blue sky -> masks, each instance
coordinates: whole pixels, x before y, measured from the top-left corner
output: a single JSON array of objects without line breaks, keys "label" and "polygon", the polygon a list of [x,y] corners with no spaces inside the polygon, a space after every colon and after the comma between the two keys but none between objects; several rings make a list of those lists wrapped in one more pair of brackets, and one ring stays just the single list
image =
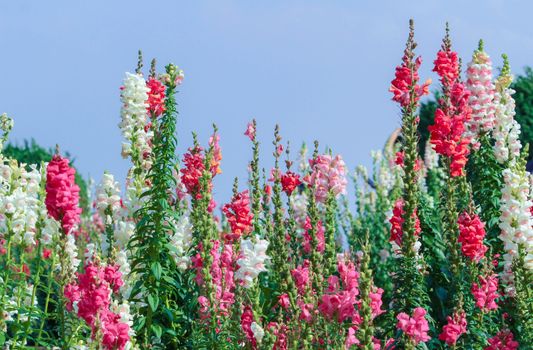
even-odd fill
[{"label": "blue sky", "polygon": [[200,139],[206,143],[213,121],[219,126],[223,151],[223,173],[216,181],[215,193],[220,202],[228,200],[233,177],[239,176],[244,183],[251,151],[243,134],[247,122],[253,117],[258,120],[264,167],[270,165],[271,141],[274,124],[281,124],[282,135],[295,146],[316,139],[342,154],[351,170],[358,164],[370,165],[369,150],[381,148],[386,138],[399,124],[399,111],[387,90],[401,56],[407,33],[407,23],[410,16],[415,19],[418,50],[424,60],[420,76],[435,78],[431,71],[431,65],[443,35],[445,21],[451,24],[453,45],[467,63],[480,38],[485,39],[485,46],[497,67],[501,65],[500,53],[509,54],[514,73],[520,73],[525,65],[533,65],[533,27],[530,23],[532,4],[516,1],[274,1],[18,1],[0,2],[0,113],[5,111],[15,118],[14,142],[34,137],[40,145],[48,146],[58,144],[76,157],[76,165],[83,174],[99,179],[105,169],[123,180],[129,166],[120,156],[119,88],[125,72],[135,68],[137,50],[142,49],[147,60],[156,57],[160,63],[172,62],[184,69],[186,78],[178,96],[180,114],[178,125],[180,155],[192,142],[191,131],[197,131]]}]

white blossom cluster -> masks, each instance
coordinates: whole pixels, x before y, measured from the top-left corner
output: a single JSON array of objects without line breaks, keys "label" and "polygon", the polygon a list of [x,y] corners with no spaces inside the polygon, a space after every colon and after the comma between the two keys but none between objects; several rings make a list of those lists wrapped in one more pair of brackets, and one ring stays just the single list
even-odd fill
[{"label": "white blossom cluster", "polygon": [[112,218],[107,218],[108,214],[107,215],[106,211],[109,207],[113,219],[119,217],[121,210],[121,206],[120,187],[118,183],[112,174],[105,172],[103,176],[101,181],[97,187],[96,192],[96,208],[99,212],[102,218],[106,218],[106,223],[110,222]]},{"label": "white blossom cluster", "polygon": [[41,178],[41,174],[33,165],[30,171],[27,171],[24,164],[18,165],[16,161],[10,161],[6,163],[0,160],[2,163],[0,166],[0,232],[11,234],[13,243],[18,244],[22,244],[30,247],[36,245],[36,225],[43,208],[42,202],[39,197]]},{"label": "white blossom cluster", "polygon": [[524,171],[514,171],[510,169],[503,170],[504,184],[500,206],[501,215],[499,226],[501,230],[500,238],[504,244],[504,279],[512,287],[512,273],[511,269],[513,260],[518,254],[518,245],[524,246],[526,257],[526,268],[533,269],[533,220],[530,209],[533,204],[529,197],[530,193],[529,180],[526,176]]},{"label": "white blossom cluster", "polygon": [[495,118],[495,112],[496,108],[494,103],[495,95],[495,87],[492,81],[492,63],[490,58],[483,50],[477,50],[474,54],[472,60],[468,65],[466,73],[467,78],[466,85],[471,94],[468,101],[472,111],[471,118],[466,124],[466,129],[465,136],[471,138],[474,145],[478,145],[477,138],[480,132],[488,132],[494,128]]},{"label": "white blossom cluster", "polygon": [[241,247],[240,256],[237,262],[239,267],[235,274],[235,278],[243,282],[245,288],[250,288],[253,284],[255,278],[262,272],[267,271],[265,264],[271,259],[267,254],[269,242],[258,237],[255,237],[255,240],[249,239],[245,239],[241,240]]},{"label": "white blossom cluster", "polygon": [[170,242],[174,249],[170,251],[170,253],[176,264],[179,270],[184,271],[189,267],[191,260],[189,253],[189,250],[192,244],[192,235],[193,227],[187,215],[182,215],[175,225],[175,231],[171,237]]},{"label": "white blossom cluster", "polygon": [[121,99],[122,103],[120,128],[125,139],[122,144],[122,156],[125,158],[131,157],[134,164],[140,164],[145,170],[150,168],[150,157],[145,156],[151,152],[150,141],[152,137],[152,131],[146,128],[147,122],[148,93],[149,89],[146,85],[145,79],[139,74],[126,73],[121,93]]},{"label": "white blossom cluster", "polygon": [[[505,85],[505,79],[498,79],[497,83],[497,91],[495,97],[495,124],[493,132],[493,136],[495,140],[494,151],[497,161],[502,164],[515,159],[520,155],[521,145],[519,138],[520,132],[520,126],[514,118],[515,112],[515,102],[512,95],[515,91]],[[508,81],[511,77],[503,77]]]}]

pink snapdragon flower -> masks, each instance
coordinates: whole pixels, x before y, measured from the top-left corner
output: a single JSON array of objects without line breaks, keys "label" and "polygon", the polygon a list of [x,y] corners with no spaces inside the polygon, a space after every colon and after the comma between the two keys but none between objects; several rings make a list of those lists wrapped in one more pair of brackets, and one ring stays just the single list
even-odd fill
[{"label": "pink snapdragon flower", "polygon": [[347,182],[346,175],[346,166],[340,154],[334,157],[328,154],[324,155],[319,155],[314,159],[309,160],[311,170],[311,174],[307,175],[304,180],[312,189],[318,202],[324,203],[330,190],[336,196],[346,193]]},{"label": "pink snapdragon flower", "polygon": [[409,317],[406,313],[401,313],[397,315],[397,329],[401,330],[416,344],[422,342],[426,342],[431,339],[428,335],[429,328],[427,320],[425,319],[426,311],[424,308],[418,307],[413,310],[413,317]]},{"label": "pink snapdragon flower", "polygon": [[495,300],[501,296],[498,293],[499,280],[497,274],[492,274],[486,277],[480,276],[478,277],[479,281],[479,284],[475,283],[472,284],[471,291],[476,301],[476,306],[485,312],[492,310],[496,310],[498,306]]},{"label": "pink snapdragon flower", "polygon": [[309,283],[309,267],[310,263],[308,259],[304,260],[303,265],[300,265],[291,271],[291,274],[295,282],[299,294],[303,295],[305,293],[305,289]]},{"label": "pink snapdragon flower", "polygon": [[442,332],[439,336],[439,340],[444,340],[449,346],[456,344],[457,340],[461,335],[466,333],[467,329],[467,323],[465,314],[464,310],[458,313],[454,313],[453,318],[448,316],[447,319],[448,323],[444,326]]},{"label": "pink snapdragon flower", "polygon": [[248,341],[252,346],[252,350],[257,348],[257,343],[252,330],[252,323],[254,322],[254,318],[252,308],[248,305],[244,307],[244,310],[241,316],[241,327]]},{"label": "pink snapdragon flower", "polygon": [[106,350],[124,350],[130,338],[129,334],[130,328],[128,324],[121,322],[121,316],[110,311],[111,297],[113,292],[118,292],[118,288],[123,285],[122,276],[117,267],[113,266],[109,266],[101,267],[92,260],[86,264],[84,273],[78,273],[76,282],[66,285],[64,289],[64,294],[67,299],[66,309],[71,312],[76,304],[77,311],[77,315],[81,318],[91,327],[93,340],[97,334],[102,334],[102,344]]},{"label": "pink snapdragon flower", "polygon": [[254,141],[256,137],[256,128],[253,122],[249,122],[247,125],[247,128],[244,134],[244,135],[248,136],[251,141]]},{"label": "pink snapdragon flower", "polygon": [[513,333],[509,330],[502,330],[493,337],[488,340],[489,346],[485,347],[484,350],[517,350],[519,347],[519,343],[514,340]]},{"label": "pink snapdragon flower", "polygon": [[51,217],[61,222],[64,234],[71,234],[76,230],[80,221],[80,215],[82,210],[79,206],[79,188],[75,181],[75,169],[69,166],[69,160],[56,154],[48,164],[47,169],[46,196],[45,202],[48,213]]},{"label": "pink snapdragon flower", "polygon": [[[307,217],[303,228],[305,231],[303,234],[303,249],[306,254],[310,254],[312,249],[312,241],[311,232],[313,228],[309,217]],[[325,230],[323,226],[321,221],[318,221],[316,226],[317,226],[314,233],[316,236],[318,243],[316,248],[318,252],[323,253],[325,249]]]}]

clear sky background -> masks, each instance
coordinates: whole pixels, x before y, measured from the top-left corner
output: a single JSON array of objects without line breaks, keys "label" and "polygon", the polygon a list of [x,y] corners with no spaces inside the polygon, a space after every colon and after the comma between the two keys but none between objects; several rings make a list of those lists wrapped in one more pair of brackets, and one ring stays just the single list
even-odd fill
[{"label": "clear sky background", "polygon": [[283,137],[295,146],[316,139],[343,156],[351,170],[358,164],[370,165],[370,150],[381,148],[386,138],[399,124],[399,110],[387,90],[402,55],[410,16],[415,19],[418,52],[424,59],[421,78],[433,77],[432,62],[440,45],[446,20],[450,22],[453,45],[466,64],[481,37],[497,68],[501,65],[500,53],[508,53],[514,73],[521,73],[525,65],[533,65],[533,26],[530,21],[533,5],[530,1],[495,0],[475,1],[274,1],[114,1],[34,1],[0,1],[0,111],[15,117],[14,142],[34,138],[42,146],[53,147],[56,143],[76,157],[75,164],[83,174],[99,180],[106,169],[123,181],[130,164],[120,156],[121,134],[118,128],[120,107],[119,88],[125,71],[134,71],[138,49],[142,49],[147,60],[156,57],[160,63],[173,62],[185,70],[185,80],[178,97],[180,115],[178,123],[179,155],[192,143],[191,131],[197,131],[202,142],[207,142],[213,121],[219,125],[223,155],[223,173],[216,181],[215,193],[220,203],[230,198],[232,178],[239,176],[244,184],[251,148],[243,133],[247,123],[253,116],[258,120],[264,166],[270,167],[271,141],[274,124],[280,123]]}]

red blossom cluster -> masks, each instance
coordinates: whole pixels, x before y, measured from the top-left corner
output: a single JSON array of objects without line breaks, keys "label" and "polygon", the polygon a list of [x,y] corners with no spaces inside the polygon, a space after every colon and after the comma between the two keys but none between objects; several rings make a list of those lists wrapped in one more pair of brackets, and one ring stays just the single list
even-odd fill
[{"label": "red blossom cluster", "polygon": [[241,327],[248,341],[251,345],[253,350],[257,348],[257,342],[254,336],[254,334],[252,328],[252,324],[254,321],[254,317],[252,308],[248,305],[244,307],[244,310],[241,316]]},{"label": "red blossom cluster", "polygon": [[483,257],[488,248],[483,243],[485,235],[485,224],[480,219],[478,215],[474,214],[471,215],[464,211],[458,218],[459,234],[458,240],[461,244],[461,250],[463,254],[472,261],[479,262]]},{"label": "red blossom cluster", "polygon": [[430,141],[436,152],[450,159],[450,176],[454,177],[464,175],[464,170],[469,152],[470,138],[464,137],[465,127],[465,123],[469,121],[471,116],[471,108],[468,103],[470,94],[469,90],[459,81],[459,64],[457,54],[450,50],[447,46],[437,53],[437,59],[434,61],[435,65],[433,70],[439,75],[443,86],[444,94],[443,98],[439,100],[440,105],[435,114],[434,125],[428,127],[430,134]]},{"label": "red blossom cluster", "polygon": [[128,342],[130,328],[128,324],[121,322],[121,316],[113,312],[109,309],[111,301],[111,292],[117,293],[120,287],[123,285],[122,276],[118,266],[108,266],[102,267],[90,261],[85,267],[85,272],[77,274],[78,279],[76,283],[69,284],[65,287],[64,294],[67,299],[66,307],[68,311],[72,311],[76,303],[77,315],[83,319],[92,329],[92,338],[101,337],[102,344],[105,349],[114,350],[118,349],[123,350]]},{"label": "red blossom cluster", "polygon": [[418,70],[422,62],[421,57],[417,57],[413,64],[407,54],[405,54],[402,59],[402,64],[396,67],[395,78],[391,83],[389,91],[393,93],[393,100],[399,103],[404,108],[408,106],[412,103],[417,103],[421,97],[429,93],[428,88],[432,81],[428,80],[421,85],[418,84],[419,78]]},{"label": "red blossom cluster", "polygon": [[79,194],[80,188],[75,182],[75,169],[69,166],[69,160],[56,154],[48,164],[47,169],[46,196],[45,202],[48,213],[51,217],[57,220],[61,223],[64,233],[69,234],[76,230],[79,223],[82,210],[79,206]]},{"label": "red blossom cluster", "polygon": [[483,311],[497,310],[498,306],[495,300],[501,296],[498,294],[499,280],[497,274],[492,274],[486,277],[478,276],[479,284],[475,283],[472,284],[471,291],[476,301],[476,306],[480,308]]},{"label": "red blossom cluster", "polygon": [[[403,228],[404,218],[405,212],[403,208],[404,206],[404,202],[401,198],[397,200],[393,209],[393,215],[389,221],[391,225],[391,231],[390,242],[394,241],[400,248],[402,246]],[[417,214],[416,208],[413,213],[413,217],[415,221],[415,228],[414,235],[419,237],[421,230],[420,221]]]},{"label": "red blossom cluster", "polygon": [[158,117],[165,111],[165,107],[164,103],[165,99],[165,87],[160,81],[153,77],[151,77],[146,84],[149,89],[148,94],[148,99],[147,101],[148,105],[147,110],[150,115],[154,118]]},{"label": "red blossom cluster", "polygon": [[289,197],[295,189],[302,183],[299,175],[290,171],[287,171],[286,173],[282,175],[280,181],[281,181],[282,189]]},{"label": "red blossom cluster", "polygon": [[447,316],[447,324],[443,328],[442,332],[439,336],[439,340],[443,340],[450,346],[455,345],[459,337],[467,332],[467,322],[465,312],[461,310],[461,312],[454,313],[453,317]]},{"label": "red blossom cluster", "polygon": [[457,53],[453,51],[449,50],[441,50],[437,52],[437,57],[434,62],[434,66],[433,71],[439,75],[442,86],[447,86],[453,84],[459,77],[459,62]]},{"label": "red blossom cluster", "polygon": [[253,214],[250,208],[250,198],[248,189],[241,192],[233,196],[231,203],[226,204],[221,208],[226,217],[231,229],[231,233],[225,235],[225,240],[229,243],[236,241],[242,236],[249,234],[253,228]]}]

